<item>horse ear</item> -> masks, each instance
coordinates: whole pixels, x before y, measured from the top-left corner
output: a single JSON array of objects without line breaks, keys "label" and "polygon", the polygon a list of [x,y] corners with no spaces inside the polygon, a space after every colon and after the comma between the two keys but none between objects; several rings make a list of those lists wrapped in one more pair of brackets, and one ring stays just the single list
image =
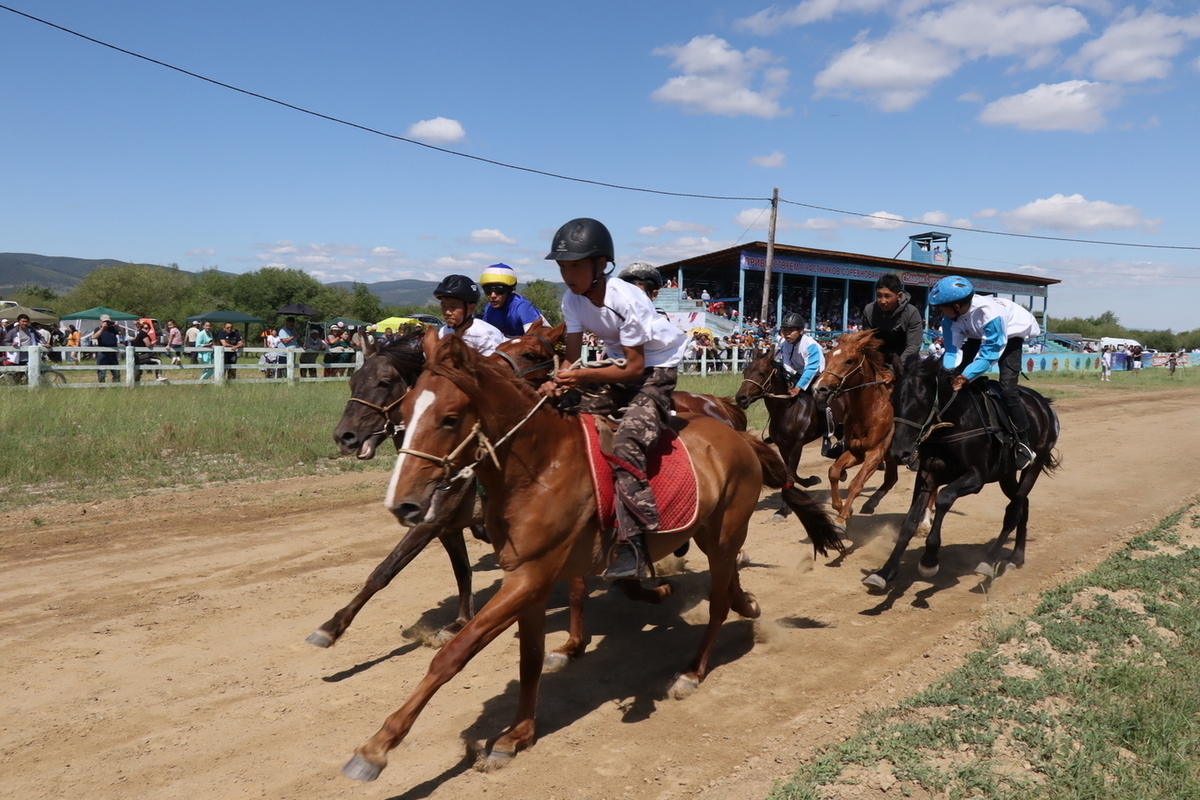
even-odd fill
[{"label": "horse ear", "polygon": [[450,335],[441,341],[441,349],[442,359],[454,368],[462,369],[467,362],[469,362],[474,352],[470,346],[458,335]]},{"label": "horse ear", "polygon": [[557,345],[562,341],[565,334],[565,322],[562,322],[552,328],[542,335],[552,344]]},{"label": "horse ear", "polygon": [[427,362],[432,362],[438,351],[440,342],[440,334],[439,329],[433,326],[429,326],[426,330],[422,342],[422,348]]},{"label": "horse ear", "polygon": [[373,335],[366,331],[362,337],[362,350],[364,357],[368,357],[374,355],[376,351],[376,343]]}]

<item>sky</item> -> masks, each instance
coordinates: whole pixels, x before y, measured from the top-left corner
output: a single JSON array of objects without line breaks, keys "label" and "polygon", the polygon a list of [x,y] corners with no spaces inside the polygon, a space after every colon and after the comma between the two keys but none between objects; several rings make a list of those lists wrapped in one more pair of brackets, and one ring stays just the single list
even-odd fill
[{"label": "sky", "polygon": [[[762,0],[611,0],[594,4],[271,0],[0,0],[0,189],[0,250],[245,272],[267,266],[303,269],[322,281],[435,280],[454,272],[475,276],[490,263],[507,262],[525,279],[558,279],[555,264],[544,259],[557,226],[581,215],[603,220],[615,237],[618,267],[639,259],[657,264],[766,238],[772,188],[779,187],[778,243],[893,258],[916,232],[947,231],[955,266],[1055,277],[1047,309],[1052,317],[1095,316],[1111,310],[1130,328],[1200,329],[1195,293],[1200,287],[1200,10],[1196,2],[1077,0],[816,0],[768,5]],[[204,81],[19,15],[8,8],[208,79]]]}]

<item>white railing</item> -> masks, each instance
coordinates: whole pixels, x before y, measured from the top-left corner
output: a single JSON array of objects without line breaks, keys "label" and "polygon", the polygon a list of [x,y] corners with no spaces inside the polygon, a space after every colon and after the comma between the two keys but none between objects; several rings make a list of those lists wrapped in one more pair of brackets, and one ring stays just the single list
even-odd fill
[{"label": "white railing", "polygon": [[[237,363],[225,363],[226,347],[184,348],[180,351],[124,346],[116,348],[94,347],[6,347],[0,347],[0,377],[19,376],[14,383],[31,386],[64,386],[72,388],[150,383],[192,384],[207,383],[222,385],[231,380],[248,378],[257,382],[293,383],[306,382],[343,381],[355,369],[363,365],[363,353],[355,351],[351,362],[324,363],[324,352],[310,352],[297,349],[250,347],[237,350]],[[95,360],[102,355],[116,355],[118,363],[100,365]],[[315,356],[315,362],[301,361],[303,356]],[[182,363],[173,365],[172,358],[178,354]],[[198,360],[205,355],[212,356],[209,363]],[[61,360],[42,360],[56,354]],[[263,360],[264,356],[275,359],[274,363]],[[8,363],[19,361],[22,355],[26,363]]]}]

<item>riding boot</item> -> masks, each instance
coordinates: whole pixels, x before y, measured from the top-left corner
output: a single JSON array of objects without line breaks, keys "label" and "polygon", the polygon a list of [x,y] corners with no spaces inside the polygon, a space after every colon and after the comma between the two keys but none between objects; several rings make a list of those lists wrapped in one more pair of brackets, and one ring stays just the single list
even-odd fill
[{"label": "riding boot", "polygon": [[1028,429],[1016,431],[1016,435],[1017,439],[1014,450],[1015,466],[1018,471],[1025,469],[1034,459],[1034,453],[1029,438]]},{"label": "riding boot", "polygon": [[619,468],[614,470],[616,495],[617,537],[618,541],[613,560],[602,577],[607,580],[615,580],[623,578],[644,578],[650,576],[647,563],[644,533],[658,530],[660,521],[652,490],[648,483]]},{"label": "riding boot", "polygon": [[845,445],[838,434],[837,427],[834,421],[832,409],[826,406],[824,410],[824,433],[821,451],[822,457],[837,458],[845,451]]}]

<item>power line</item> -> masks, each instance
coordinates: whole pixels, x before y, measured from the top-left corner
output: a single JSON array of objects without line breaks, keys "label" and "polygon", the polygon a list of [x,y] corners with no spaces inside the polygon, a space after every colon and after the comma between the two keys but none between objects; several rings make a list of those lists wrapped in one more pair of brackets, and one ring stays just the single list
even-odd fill
[{"label": "power line", "polygon": [[[567,181],[621,190],[666,196],[725,201],[769,202],[770,198],[761,197],[716,195],[671,191],[631,186],[565,175],[486,158],[434,145],[383,131],[309,109],[213,79],[95,38],[0,3],[1,9],[112,50],[232,91],[308,115],[375,135],[429,149],[438,152],[500,167]],[[1125,247],[1190,251],[1200,251],[1200,246],[1185,246],[1108,241],[1006,232],[951,225],[939,225],[934,227],[983,234],[1040,240]],[[780,198],[781,202],[806,208],[851,216],[919,226],[929,226],[926,222],[890,216],[844,210]]]},{"label": "power line", "polygon": [[1196,251],[1200,250],[1200,246],[1185,246],[1135,243],[1027,234],[988,230],[970,227],[945,224],[932,225],[927,222],[896,217],[850,211],[788,200],[781,198],[781,202],[803,207],[827,212],[873,219],[894,223],[902,223],[926,227],[934,227],[983,234],[1031,239],[1127,247]]}]

